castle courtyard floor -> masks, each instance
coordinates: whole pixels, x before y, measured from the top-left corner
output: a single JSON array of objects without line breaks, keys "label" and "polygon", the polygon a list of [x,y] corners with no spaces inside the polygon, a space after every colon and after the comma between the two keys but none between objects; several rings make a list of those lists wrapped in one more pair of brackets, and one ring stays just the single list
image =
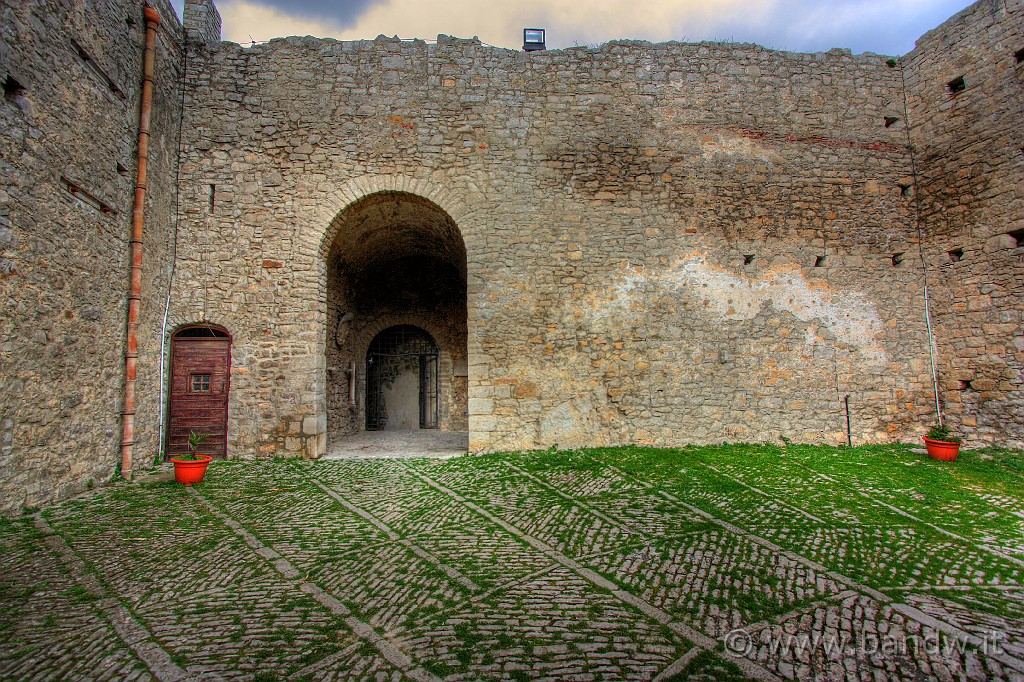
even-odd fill
[{"label": "castle courtyard floor", "polygon": [[1007,451],[964,452],[955,464],[936,463],[907,446],[853,448],[723,446],[665,450],[635,448],[425,459],[359,459],[215,463],[203,484],[190,489],[168,483],[112,484],[53,508],[0,522],[0,679],[207,679],[302,680],[639,679],[1024,680],[1024,453]]}]

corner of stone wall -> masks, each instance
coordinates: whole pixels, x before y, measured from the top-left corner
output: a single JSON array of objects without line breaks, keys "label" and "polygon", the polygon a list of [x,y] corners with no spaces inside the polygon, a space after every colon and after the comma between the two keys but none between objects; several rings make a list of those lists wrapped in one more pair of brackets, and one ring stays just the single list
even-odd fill
[{"label": "corner of stone wall", "polygon": [[315,415],[292,415],[281,418],[279,425],[263,437],[263,442],[258,449],[260,457],[318,459],[327,453],[327,418],[326,411]]},{"label": "corner of stone wall", "polygon": [[215,43],[221,41],[221,17],[215,5],[213,0],[185,0],[183,22],[187,41],[197,43]]},{"label": "corner of stone wall", "polygon": [[937,352],[940,398],[945,420],[971,445],[1021,446],[1024,441],[1024,360],[1020,353],[1024,284],[1024,249],[1016,235],[1024,224],[1019,155],[1024,138],[1020,133],[1020,37],[1024,28],[1024,1],[979,0],[920,38],[905,59],[909,130],[916,157],[924,254],[931,270],[930,297]]}]

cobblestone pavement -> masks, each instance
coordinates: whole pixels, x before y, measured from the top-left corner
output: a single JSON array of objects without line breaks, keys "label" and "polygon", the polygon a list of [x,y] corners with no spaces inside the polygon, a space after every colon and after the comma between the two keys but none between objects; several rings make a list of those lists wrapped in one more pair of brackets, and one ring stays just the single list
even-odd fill
[{"label": "cobblestone pavement", "polygon": [[0,522],[0,678],[9,679],[471,680],[475,679],[646,680],[1024,680],[1024,455],[1011,452],[965,453],[955,465],[933,462],[905,447],[843,449],[727,446],[666,451],[636,448],[435,459],[229,462],[212,465],[205,482],[191,490],[169,483],[115,484],[53,509]]}]

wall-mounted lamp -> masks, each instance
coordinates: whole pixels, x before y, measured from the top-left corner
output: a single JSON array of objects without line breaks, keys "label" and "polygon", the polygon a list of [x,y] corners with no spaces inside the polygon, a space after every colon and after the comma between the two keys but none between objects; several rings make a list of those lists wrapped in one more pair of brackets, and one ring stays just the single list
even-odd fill
[{"label": "wall-mounted lamp", "polygon": [[545,29],[528,28],[523,30],[524,39],[523,50],[528,52],[546,50],[545,37]]}]

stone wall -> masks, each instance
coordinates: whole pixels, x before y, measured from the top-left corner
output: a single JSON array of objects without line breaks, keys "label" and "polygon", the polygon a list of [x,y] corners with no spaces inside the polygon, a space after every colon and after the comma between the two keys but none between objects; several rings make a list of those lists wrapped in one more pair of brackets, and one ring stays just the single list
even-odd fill
[{"label": "stone wall", "polygon": [[[921,262],[912,257],[917,238],[901,70],[872,55],[781,53],[750,45],[611,43],[604,46],[525,54],[441,36],[437,44],[386,39],[351,42],[292,37],[247,49],[225,42],[190,59],[183,180],[185,248],[180,249],[172,315],[179,324],[209,317],[236,334],[236,374],[230,411],[233,452],[285,454],[280,430],[304,423],[327,430],[328,253],[334,220],[347,207],[379,192],[404,192],[430,200],[454,220],[465,243],[468,263],[468,398],[472,449],[776,439],[846,442],[845,396],[850,396],[854,442],[907,438],[934,417],[924,318]],[[310,451],[309,441],[294,441],[294,453]],[[216,185],[217,203],[210,209],[210,185]]]},{"label": "stone wall", "polygon": [[981,0],[920,39],[914,51],[905,58],[908,98],[919,179],[924,252],[932,292],[943,408],[950,423],[972,442],[1024,446],[1024,180],[1024,127],[1021,122],[1024,98],[1024,1]]},{"label": "stone wall", "polygon": [[[130,267],[128,242],[132,218],[145,25],[142,2],[111,0],[82,3],[0,0],[0,78],[6,85],[0,108],[0,327],[0,512],[10,512],[63,497],[109,479],[120,461],[121,411],[123,404],[126,302]],[[179,47],[182,31],[168,2],[154,2],[162,18],[157,47],[157,74],[150,158],[138,389],[140,406],[136,424],[139,458],[151,458],[157,449],[159,332],[171,256],[168,242],[174,214],[173,191],[180,99]]]},{"label": "stone wall", "polygon": [[[442,36],[437,41],[284,39],[245,49],[218,41],[220,19],[211,0],[186,0],[187,41],[166,0],[154,0],[161,17],[147,207],[135,465],[159,454],[165,296],[171,293],[166,333],[198,321],[222,326],[233,335],[230,456],[317,455],[361,426],[366,350],[375,334],[394,323],[427,328],[442,348],[442,427],[470,430],[472,450],[635,443],[668,445],[733,440],[845,441],[847,400],[854,443],[914,438],[935,415],[923,286],[930,283],[942,406],[972,442],[1024,445],[1022,306],[1024,245],[1023,140],[1020,131],[1022,0],[981,0],[928,35],[902,60],[847,53],[791,54],[748,45],[626,42],[528,54]],[[130,229],[143,43],[142,3],[126,0],[0,2],[0,129],[0,504],[4,513],[66,496],[111,476],[119,459]],[[358,405],[349,408],[343,370],[357,362]],[[356,312],[341,343],[336,329],[343,313]],[[412,269],[389,269],[390,256]]]}]

